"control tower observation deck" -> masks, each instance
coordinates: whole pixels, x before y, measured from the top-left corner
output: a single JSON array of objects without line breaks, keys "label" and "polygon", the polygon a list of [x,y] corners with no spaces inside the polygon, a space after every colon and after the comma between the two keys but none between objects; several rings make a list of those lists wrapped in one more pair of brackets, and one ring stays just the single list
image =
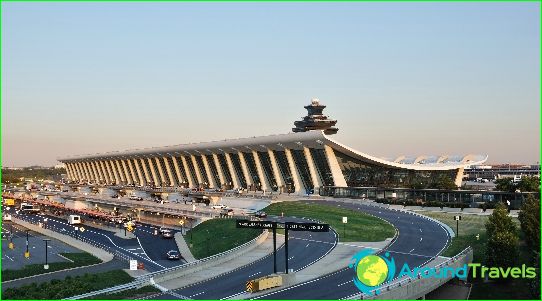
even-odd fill
[{"label": "control tower observation deck", "polygon": [[304,107],[308,112],[307,116],[303,117],[303,119],[299,121],[294,122],[295,127],[291,129],[294,132],[305,132],[313,130],[323,130],[325,134],[329,135],[337,133],[338,128],[334,127],[338,120],[329,119],[328,116],[323,115],[323,111],[326,106],[321,104],[317,98],[313,98],[310,104]]}]

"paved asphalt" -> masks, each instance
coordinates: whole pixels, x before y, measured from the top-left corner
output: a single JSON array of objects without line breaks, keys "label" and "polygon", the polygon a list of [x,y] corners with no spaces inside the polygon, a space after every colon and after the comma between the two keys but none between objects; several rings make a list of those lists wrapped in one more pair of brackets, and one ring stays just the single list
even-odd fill
[{"label": "paved asphalt", "polygon": [[45,217],[48,218],[47,228],[54,231],[74,237],[81,238],[95,242],[112,250],[120,253],[126,256],[144,263],[145,269],[151,272],[182,264],[185,260],[174,261],[170,261],[165,257],[165,253],[170,250],[178,250],[174,239],[167,239],[153,235],[154,227],[147,225],[139,225],[134,232],[137,238],[125,239],[115,236],[113,232],[93,227],[84,223],[85,232],[76,232],[73,225],[69,225],[65,219],[53,216],[20,214],[16,217],[35,223],[42,222]]},{"label": "paved asphalt", "polygon": [[[360,204],[353,204],[334,201],[322,201],[323,204],[358,210],[374,215],[390,222],[399,232],[397,239],[385,249],[394,257],[397,274],[404,263],[408,263],[410,268],[420,266],[431,260],[440,254],[447,245],[450,239],[448,232],[438,224],[428,220],[409,213]],[[360,293],[352,281],[354,273],[350,268],[344,269],[298,285],[257,297],[254,299],[340,299]]]},{"label": "paved asphalt", "polygon": [[[209,280],[201,282],[163,294],[152,296],[156,299],[178,299],[183,297],[187,297],[193,299],[218,299],[236,296],[245,293],[245,284],[247,280],[271,274],[273,273],[273,255],[268,255],[262,259],[240,268],[221,275]],[[326,233],[316,232],[299,232],[289,231],[289,246],[288,250],[289,262],[289,268],[297,271],[319,260],[334,248],[337,237],[335,232],[331,231]],[[280,247],[277,252],[277,271],[285,271],[285,254],[284,247]],[[281,218],[282,221],[308,221],[300,218]]]}]

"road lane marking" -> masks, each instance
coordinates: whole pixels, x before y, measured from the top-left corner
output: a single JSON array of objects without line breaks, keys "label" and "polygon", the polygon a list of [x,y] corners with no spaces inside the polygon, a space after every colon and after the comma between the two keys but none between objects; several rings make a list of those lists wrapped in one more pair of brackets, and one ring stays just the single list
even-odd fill
[{"label": "road lane marking", "polygon": [[259,274],[262,272],[258,272],[256,273],[255,273],[249,276],[249,278]]},{"label": "road lane marking", "polygon": [[343,283],[336,285],[339,287],[343,285],[347,284],[351,282],[353,282],[353,280],[348,280],[350,281],[347,281]]},{"label": "road lane marking", "polygon": [[423,239],[423,237],[420,237],[420,243]]},{"label": "road lane marking", "polygon": [[309,244],[308,242],[305,248],[306,248],[310,245]]},{"label": "road lane marking", "polygon": [[416,249],[414,247],[413,249],[408,252],[411,253]]},{"label": "road lane marking", "polygon": [[220,299],[221,300],[230,299],[243,294],[245,293],[245,291],[241,291],[241,292],[225,297]]},{"label": "road lane marking", "polygon": [[191,298],[205,293],[205,291],[202,292],[198,293],[197,293],[190,296],[189,297]]},{"label": "road lane marking", "polygon": [[288,260],[292,260],[295,256],[293,256],[288,259]]}]

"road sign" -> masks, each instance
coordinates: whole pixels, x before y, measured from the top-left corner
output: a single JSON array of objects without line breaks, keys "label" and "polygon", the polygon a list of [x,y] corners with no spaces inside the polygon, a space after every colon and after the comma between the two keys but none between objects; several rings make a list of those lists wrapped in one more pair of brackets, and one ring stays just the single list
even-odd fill
[{"label": "road sign", "polygon": [[77,231],[79,230],[79,227],[74,227],[76,232]]},{"label": "road sign", "polygon": [[454,220],[458,221],[461,220],[461,216],[460,215],[456,215],[454,218]]},{"label": "road sign", "polygon": [[179,223],[181,226],[184,225],[184,220],[180,220]]},{"label": "road sign", "polygon": [[257,290],[254,280],[250,280],[246,282],[246,291],[251,293],[257,291]]},{"label": "road sign", "polygon": [[137,270],[137,260],[130,260],[130,270],[135,271],[133,270]]},{"label": "road sign", "polygon": [[79,229],[82,233],[83,232],[86,230],[84,227],[80,227]]},{"label": "road sign", "polygon": [[347,219],[349,219],[345,216],[346,217],[342,217],[342,223],[346,224],[347,223]]},{"label": "road sign", "polygon": [[329,225],[327,224],[311,223],[304,223],[286,222],[285,225],[285,229],[287,229],[293,231],[300,231],[319,232],[329,232]]},{"label": "road sign", "polygon": [[271,229],[276,228],[276,222],[266,221],[260,221],[240,220],[236,220],[236,227],[238,228],[242,228],[263,229]]}]

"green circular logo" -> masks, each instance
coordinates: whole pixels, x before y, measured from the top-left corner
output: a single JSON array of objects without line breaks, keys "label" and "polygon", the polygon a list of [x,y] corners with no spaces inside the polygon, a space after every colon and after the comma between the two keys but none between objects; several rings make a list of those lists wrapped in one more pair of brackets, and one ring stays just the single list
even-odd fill
[{"label": "green circular logo", "polygon": [[360,260],[356,268],[357,277],[364,285],[373,287],[382,284],[386,280],[388,273],[388,267],[385,261],[381,257],[374,255],[369,255]]}]

